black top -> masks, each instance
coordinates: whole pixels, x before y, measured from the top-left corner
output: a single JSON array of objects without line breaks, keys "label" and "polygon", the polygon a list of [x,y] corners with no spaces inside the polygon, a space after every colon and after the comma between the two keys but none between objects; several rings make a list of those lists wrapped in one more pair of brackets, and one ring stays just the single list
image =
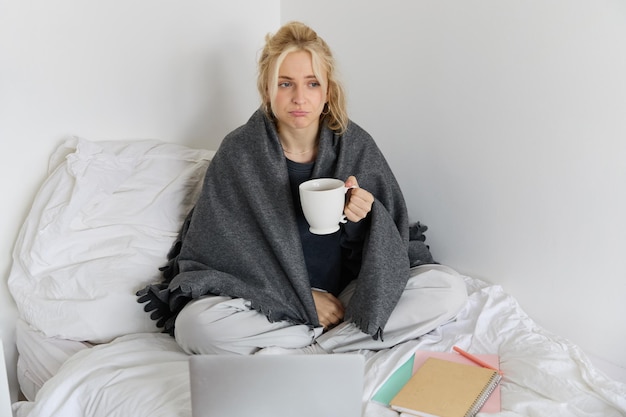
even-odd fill
[{"label": "black top", "polygon": [[355,257],[355,249],[362,245],[354,245],[354,238],[361,239],[361,228],[354,223],[348,223],[344,225],[335,233],[324,235],[313,234],[309,230],[309,225],[304,216],[299,197],[299,184],[311,179],[314,163],[298,163],[287,159],[287,163],[292,194],[301,241],[311,287],[329,292],[337,296],[349,282],[357,276],[360,263],[360,249]]}]

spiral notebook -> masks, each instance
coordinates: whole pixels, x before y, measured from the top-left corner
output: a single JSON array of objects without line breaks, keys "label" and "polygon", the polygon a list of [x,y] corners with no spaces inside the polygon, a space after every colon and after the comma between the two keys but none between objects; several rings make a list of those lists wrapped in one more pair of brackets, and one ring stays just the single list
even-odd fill
[{"label": "spiral notebook", "polygon": [[458,363],[431,357],[426,360],[397,394],[390,402],[390,406],[397,411],[419,416],[456,417],[472,417],[477,413],[499,383],[502,376],[496,371],[491,369]]}]

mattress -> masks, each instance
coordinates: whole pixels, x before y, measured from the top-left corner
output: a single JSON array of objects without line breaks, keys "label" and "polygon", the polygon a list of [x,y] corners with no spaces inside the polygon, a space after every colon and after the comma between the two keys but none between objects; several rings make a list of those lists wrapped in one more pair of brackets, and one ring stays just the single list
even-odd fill
[{"label": "mattress", "polygon": [[53,376],[66,361],[76,353],[92,346],[90,343],[45,336],[43,333],[33,328],[23,320],[18,319],[16,326],[16,345],[19,353],[17,367],[18,382],[22,393],[27,400],[34,400],[37,393],[44,383]]}]

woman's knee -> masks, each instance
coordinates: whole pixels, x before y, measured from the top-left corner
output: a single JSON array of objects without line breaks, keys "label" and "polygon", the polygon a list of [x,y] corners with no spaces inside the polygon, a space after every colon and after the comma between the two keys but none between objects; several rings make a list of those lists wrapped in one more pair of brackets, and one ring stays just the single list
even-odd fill
[{"label": "woman's knee", "polygon": [[454,312],[454,316],[465,306],[468,300],[467,287],[464,280],[461,276],[450,276],[446,277],[448,288],[447,304],[450,310]]},{"label": "woman's knee", "polygon": [[216,348],[220,343],[220,338],[224,336],[223,329],[219,329],[219,320],[225,316],[219,310],[215,311],[214,307],[220,303],[229,299],[228,297],[210,297],[213,299],[200,299],[193,301],[183,308],[176,319],[175,326],[175,339],[184,351],[190,354],[210,354],[216,352]]},{"label": "woman's knee", "polygon": [[412,275],[407,284],[407,289],[416,299],[429,304],[436,305],[448,315],[452,313],[455,315],[464,307],[467,301],[467,291],[465,282],[462,276],[452,269],[442,266],[435,265],[433,266],[414,270],[414,275]]}]

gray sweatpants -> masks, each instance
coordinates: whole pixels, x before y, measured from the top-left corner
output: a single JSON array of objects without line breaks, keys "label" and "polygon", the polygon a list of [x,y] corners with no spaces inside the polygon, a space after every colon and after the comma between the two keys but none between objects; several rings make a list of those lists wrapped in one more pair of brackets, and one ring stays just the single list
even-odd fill
[{"label": "gray sweatpants", "polygon": [[[297,325],[287,322],[270,322],[265,316],[250,308],[247,300],[222,296],[206,296],[190,302],[178,315],[175,328],[175,336],[178,343],[188,354],[252,354],[265,347],[302,348],[316,341],[327,352],[344,352],[362,349],[377,350],[388,348],[408,340],[419,337],[452,320],[467,302],[467,293],[463,278],[453,269],[440,265],[424,265],[411,269],[411,276],[401,297],[384,328],[384,340],[376,340],[359,330],[354,324],[345,322],[324,333],[321,327],[312,329],[305,325]],[[354,291],[354,285],[349,285],[338,297],[346,306]]]}]

